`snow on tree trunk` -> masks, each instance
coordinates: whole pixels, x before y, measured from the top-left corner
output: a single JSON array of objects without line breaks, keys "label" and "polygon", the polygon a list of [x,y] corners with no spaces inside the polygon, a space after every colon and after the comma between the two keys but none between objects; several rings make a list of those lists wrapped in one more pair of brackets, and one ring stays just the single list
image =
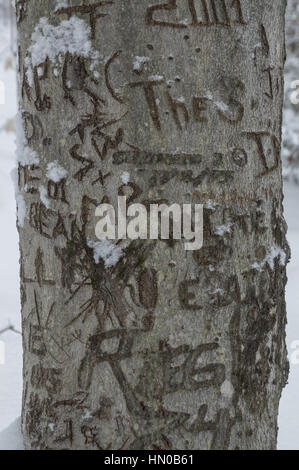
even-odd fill
[{"label": "snow on tree trunk", "polygon": [[[21,283],[24,349],[23,432],[27,449],[273,449],[276,445],[279,400],[288,375],[285,345],[285,298],[286,264],[290,255],[285,236],[280,153],[283,89],[285,1],[277,0],[136,0],[48,2],[37,0],[18,0],[17,4],[20,108],[18,131],[18,217],[21,253]],[[183,241],[169,240],[100,243],[95,236],[95,208],[101,203],[117,204],[117,196],[128,196],[128,203],[204,204],[204,248],[186,252]]]}]

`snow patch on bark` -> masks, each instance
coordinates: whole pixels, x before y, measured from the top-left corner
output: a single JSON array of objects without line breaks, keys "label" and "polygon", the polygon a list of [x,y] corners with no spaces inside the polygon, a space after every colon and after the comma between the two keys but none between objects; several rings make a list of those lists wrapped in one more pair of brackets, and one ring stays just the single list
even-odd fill
[{"label": "snow patch on bark", "polygon": [[55,11],[58,11],[60,9],[69,7],[69,5],[68,1],[64,0],[57,0],[56,5]]},{"label": "snow patch on bark", "polygon": [[28,50],[28,55],[26,59],[27,73],[27,77],[30,84],[33,85],[33,76],[32,69],[40,65],[48,59],[55,64],[60,60],[68,53],[92,60],[90,68],[93,71],[99,60],[99,52],[93,48],[91,40],[91,29],[84,20],[74,16],[67,20],[63,20],[58,26],[54,26],[49,23],[47,18],[41,18],[32,35],[31,40],[31,44]]},{"label": "snow patch on bark", "polygon": [[141,72],[144,64],[149,62],[150,61],[149,57],[145,57],[137,56],[134,58],[133,65],[133,70],[136,72]]},{"label": "snow patch on bark", "polygon": [[219,236],[225,236],[223,235],[227,234],[231,233],[231,230],[233,226],[232,222],[221,226],[218,226],[215,231],[215,234]]},{"label": "snow patch on bark", "polygon": [[27,208],[25,200],[23,196],[19,191],[18,182],[18,170],[19,169],[15,168],[11,171],[11,176],[14,186],[15,191],[15,195],[17,210],[17,222],[19,227],[24,227],[25,220],[27,215]]},{"label": "snow patch on bark", "polygon": [[209,100],[221,111],[225,113],[229,111],[229,106],[221,100],[216,100],[211,92],[208,92],[205,96],[205,98]]},{"label": "snow patch on bark", "polygon": [[17,196],[16,194],[17,210],[17,219],[19,227],[24,227],[25,220],[27,213],[27,208],[25,200],[23,196],[24,195],[19,194]]},{"label": "snow patch on bark", "polygon": [[40,194],[40,198],[42,202],[48,210],[49,209],[51,208],[51,204],[48,198],[48,194],[46,188],[43,186],[42,185],[39,189]]},{"label": "snow patch on bark", "polygon": [[124,172],[121,177],[121,179],[123,183],[124,184],[126,185],[130,182],[131,176],[129,172]]},{"label": "snow patch on bark", "polygon": [[17,162],[24,166],[35,165],[39,164],[39,158],[37,153],[28,146],[27,138],[25,133],[24,122],[20,111],[15,118],[16,136],[16,152]]},{"label": "snow patch on bark", "polygon": [[88,420],[93,418],[93,416],[90,411],[86,409],[85,412],[85,413],[82,417],[83,420]]},{"label": "snow patch on bark", "polygon": [[208,200],[206,204],[205,203],[204,208],[208,210],[215,211],[217,207],[217,203],[213,202],[212,200]]},{"label": "snow patch on bark", "polygon": [[228,380],[227,380],[222,384],[221,389],[221,393],[224,398],[230,399],[233,397],[234,393],[234,388],[230,381]]},{"label": "snow patch on bark", "polygon": [[281,266],[285,266],[287,262],[287,256],[284,250],[281,248],[277,246],[273,246],[268,254],[265,258],[261,263],[253,263],[252,268],[256,269],[256,270],[261,272],[265,266],[267,263],[272,270],[273,270],[275,266],[275,261],[278,257]]},{"label": "snow patch on bark", "polygon": [[93,249],[94,253],[94,259],[96,264],[99,264],[100,259],[104,261],[106,269],[110,267],[115,266],[124,255],[122,247],[117,246],[109,240],[104,240],[100,242],[89,241],[88,246]]},{"label": "snow patch on bark", "polygon": [[55,183],[58,183],[64,179],[66,179],[68,175],[68,172],[60,165],[59,165],[57,161],[56,161],[49,163],[47,166],[47,177],[52,181]]},{"label": "snow patch on bark", "polygon": [[155,75],[150,76],[148,80],[153,81],[160,81],[164,80],[164,77],[160,75],[157,74]]}]

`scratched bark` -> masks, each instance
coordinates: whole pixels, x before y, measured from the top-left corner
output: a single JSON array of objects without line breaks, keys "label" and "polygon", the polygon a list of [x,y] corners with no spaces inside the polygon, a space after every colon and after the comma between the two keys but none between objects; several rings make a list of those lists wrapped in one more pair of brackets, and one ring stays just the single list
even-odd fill
[{"label": "scratched bark", "polygon": [[[105,2],[74,0],[56,10],[53,2],[31,0],[17,1],[20,71],[20,105],[28,146],[38,154],[39,164],[19,165],[19,189],[28,207],[24,227],[20,227],[22,308],[24,344],[23,432],[27,449],[138,449],[272,449],[276,447],[278,404],[288,373],[285,345],[285,298],[286,268],[289,252],[285,236],[280,155],[284,57],[284,0],[164,0],[117,0]],[[204,203],[204,247],[201,251],[185,252],[183,241],[131,241],[117,265],[106,268],[103,261],[96,264],[89,241],[95,239],[95,207],[102,202],[116,203],[118,195],[128,195],[129,202]],[[32,34],[43,17],[54,27],[77,16],[90,30],[92,46],[100,55],[94,71],[91,59],[67,51],[58,63],[49,58],[30,71],[30,48]],[[67,172],[67,176],[57,182],[49,180],[48,164],[57,161]],[[130,173],[130,182],[121,180],[124,172]]]}]

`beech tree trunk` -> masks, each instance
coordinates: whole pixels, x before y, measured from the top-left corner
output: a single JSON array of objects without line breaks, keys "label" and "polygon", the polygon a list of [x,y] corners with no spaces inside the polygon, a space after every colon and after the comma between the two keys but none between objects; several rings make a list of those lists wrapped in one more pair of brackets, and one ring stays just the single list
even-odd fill
[{"label": "beech tree trunk", "polygon": [[[286,266],[289,256],[284,219],[280,151],[283,90],[285,0],[115,0],[111,1],[73,0],[66,2],[17,0],[20,92],[18,223],[20,235],[24,365],[23,428],[26,449],[200,450],[211,449],[275,449],[279,400],[288,375],[285,342],[286,309],[285,304]],[[117,196],[128,196],[128,203],[204,204],[204,247],[197,251],[185,251],[183,240],[141,240],[118,244],[119,261],[95,258],[95,207],[104,202],[117,206]]]}]

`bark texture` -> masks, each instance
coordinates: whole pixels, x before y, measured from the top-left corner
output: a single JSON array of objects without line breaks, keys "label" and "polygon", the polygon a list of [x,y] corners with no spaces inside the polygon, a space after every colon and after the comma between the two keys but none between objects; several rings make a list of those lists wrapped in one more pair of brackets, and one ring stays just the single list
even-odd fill
[{"label": "bark texture", "polygon": [[[27,141],[18,151],[28,156],[19,163],[19,223],[21,255],[21,283],[24,349],[23,432],[27,449],[191,449],[272,449],[276,447],[278,405],[288,371],[285,344],[286,311],[285,306],[286,264],[289,256],[284,223],[280,152],[283,88],[285,0],[116,0],[112,1],[74,0],[56,5],[54,1],[17,0],[19,44],[20,110]],[[115,266],[95,262],[91,241],[95,241],[95,207],[102,202],[117,204],[117,195],[128,195],[129,202],[204,203],[204,248],[195,252],[186,252],[182,241],[136,241],[123,248],[123,255]],[[78,51],[60,47],[60,60],[41,39],[59,32],[67,26],[79,40]],[[81,45],[82,29],[90,33],[89,54]],[[36,63],[36,43],[45,51],[41,64]],[[46,18],[52,33],[42,27],[41,18]]]}]

